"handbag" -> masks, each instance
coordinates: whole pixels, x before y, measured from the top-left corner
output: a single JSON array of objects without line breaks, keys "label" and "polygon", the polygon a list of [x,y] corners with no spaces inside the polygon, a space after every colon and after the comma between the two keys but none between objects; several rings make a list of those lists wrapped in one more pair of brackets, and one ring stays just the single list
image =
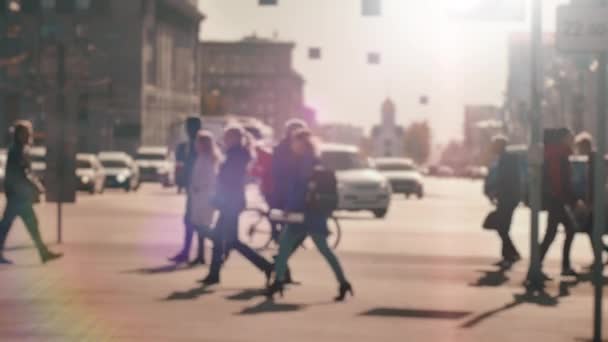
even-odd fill
[{"label": "handbag", "polygon": [[488,214],[484,220],[482,225],[483,229],[488,230],[497,230],[499,229],[499,225],[498,214],[496,210],[493,210]]}]

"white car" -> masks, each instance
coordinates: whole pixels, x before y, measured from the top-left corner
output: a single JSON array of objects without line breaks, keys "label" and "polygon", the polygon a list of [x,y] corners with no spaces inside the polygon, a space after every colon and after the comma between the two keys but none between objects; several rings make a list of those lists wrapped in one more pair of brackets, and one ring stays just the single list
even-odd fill
[{"label": "white car", "polygon": [[156,182],[160,183],[165,187],[169,187],[175,185],[175,162],[173,156],[168,147],[161,147],[145,146],[138,149],[135,160],[140,170],[140,177],[143,182]]},{"label": "white car", "polygon": [[105,170],[105,187],[110,188],[122,188],[126,191],[138,190],[140,183],[139,169],[135,162],[127,153],[110,151],[112,152],[103,152],[99,153],[98,157]]},{"label": "white car", "polygon": [[422,181],[423,177],[412,160],[405,158],[379,158],[375,160],[376,168],[389,179],[393,192],[403,194],[408,198],[413,195],[415,195],[419,198],[424,197],[424,187]]},{"label": "white car", "polygon": [[325,144],[321,146],[321,158],[323,165],[329,169],[336,171],[336,175],[338,182],[339,202],[338,206],[339,210],[356,211],[371,211],[377,218],[381,218],[385,217],[390,206],[392,190],[388,179],[376,170],[367,158],[363,157],[357,147],[345,145]]}]

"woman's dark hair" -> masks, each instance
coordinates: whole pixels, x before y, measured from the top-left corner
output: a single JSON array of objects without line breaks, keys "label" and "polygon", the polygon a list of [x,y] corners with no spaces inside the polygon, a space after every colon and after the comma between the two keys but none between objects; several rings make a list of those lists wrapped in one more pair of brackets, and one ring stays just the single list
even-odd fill
[{"label": "woman's dark hair", "polygon": [[24,132],[28,134],[29,139],[33,138],[32,137],[32,126],[30,122],[25,120],[21,120],[15,122],[12,128],[13,140],[14,144],[22,144],[19,140],[19,136],[24,133]]},{"label": "woman's dark hair", "polygon": [[566,137],[573,136],[573,135],[572,131],[568,128],[554,128],[552,129],[546,129],[544,132],[544,141],[545,145],[558,144],[562,143],[562,142]]}]

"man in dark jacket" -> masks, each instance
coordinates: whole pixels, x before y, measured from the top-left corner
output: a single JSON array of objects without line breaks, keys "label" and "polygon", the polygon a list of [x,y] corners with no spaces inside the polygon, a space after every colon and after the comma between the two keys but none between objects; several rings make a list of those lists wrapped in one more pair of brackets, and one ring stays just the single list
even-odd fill
[{"label": "man in dark jacket", "polygon": [[496,225],[497,232],[502,242],[502,261],[498,264],[504,267],[508,267],[521,259],[521,257],[510,236],[510,231],[513,214],[519,203],[521,198],[520,176],[518,160],[516,156],[507,152],[506,147],[508,142],[506,137],[502,136],[498,136],[493,139],[492,145],[492,149],[497,157],[495,176],[491,186],[486,190],[488,196],[496,205]]},{"label": "man in dark jacket", "polygon": [[[577,154],[581,156],[586,156],[588,159],[586,170],[584,189],[582,199],[585,205],[584,213],[587,213],[586,218],[585,227],[584,227],[590,238],[591,244],[593,247],[593,214],[592,216],[594,193],[594,170],[596,153],[593,147],[593,139],[592,135],[586,132],[584,132],[577,135],[575,141]],[[608,251],[608,246],[604,244],[603,247],[604,251]]]},{"label": "man in dark jacket", "polygon": [[[196,137],[202,126],[200,118],[196,117],[191,117],[186,120],[185,127],[186,133],[189,140],[178,145],[176,152],[176,158],[178,163],[180,163],[182,171],[182,186],[188,189],[193,168],[196,157],[196,152],[195,143]],[[184,216],[185,234],[184,244],[182,250],[175,256],[169,259],[177,263],[187,263],[189,260],[189,256],[193,237],[196,230],[194,226],[189,221],[190,214],[188,211],[190,207],[189,202],[191,198],[187,194],[186,208],[186,212]],[[201,234],[198,235],[198,250],[197,257],[190,264],[192,265],[205,264],[205,237]]]},{"label": "man in dark jacket", "polygon": [[564,226],[566,235],[562,257],[562,276],[576,276],[576,272],[572,269],[570,259],[570,250],[576,233],[571,213],[576,209],[584,207],[584,203],[577,199],[573,189],[570,163],[569,159],[573,151],[574,138],[570,130],[563,128],[546,133],[544,159],[544,174],[543,185],[544,205],[548,211],[548,222],[546,235],[541,245],[541,261],[545,258],[547,252],[555,238],[559,224]]},{"label": "man in dark jacket", "polygon": [[3,252],[7,236],[15,219],[20,216],[35,244],[43,263],[62,257],[62,254],[53,253],[46,246],[42,240],[39,230],[37,217],[33,208],[33,204],[37,196],[37,192],[43,190],[41,186],[31,173],[31,168],[28,153],[28,149],[31,138],[31,124],[28,122],[17,122],[14,126],[13,136],[14,141],[9,150],[7,159],[5,181],[6,207],[0,225],[0,264],[10,264],[11,262],[4,257]]}]

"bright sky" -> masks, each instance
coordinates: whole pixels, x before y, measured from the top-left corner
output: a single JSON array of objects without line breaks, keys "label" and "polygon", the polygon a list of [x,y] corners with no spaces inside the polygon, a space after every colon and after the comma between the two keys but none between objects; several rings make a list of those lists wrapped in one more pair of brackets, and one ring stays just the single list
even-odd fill
[{"label": "bright sky", "polygon": [[[256,0],[199,0],[201,9],[208,16],[201,30],[203,39],[216,39],[236,40],[256,32],[258,36],[271,38],[276,31],[281,39],[295,42],[294,67],[306,80],[305,98],[307,103],[317,110],[320,122],[339,122],[352,123],[369,128],[380,120],[380,104],[388,95],[396,102],[399,122],[405,125],[413,120],[428,119],[432,125],[437,143],[462,136],[463,108],[465,104],[502,104],[507,78],[507,45],[509,32],[529,30],[529,23],[466,23],[448,20],[444,12],[446,2],[455,7],[465,6],[473,0],[384,0],[383,17],[373,18],[361,16],[360,0],[279,0],[280,5],[276,7],[259,7]],[[567,0],[544,0],[545,24],[548,31],[553,30],[555,7]],[[366,55],[370,50],[382,53],[382,64],[374,66],[366,64]],[[323,48],[323,60],[308,60],[307,50],[311,45]],[[431,103],[426,107],[419,106],[418,100],[421,95],[429,95]]]}]

